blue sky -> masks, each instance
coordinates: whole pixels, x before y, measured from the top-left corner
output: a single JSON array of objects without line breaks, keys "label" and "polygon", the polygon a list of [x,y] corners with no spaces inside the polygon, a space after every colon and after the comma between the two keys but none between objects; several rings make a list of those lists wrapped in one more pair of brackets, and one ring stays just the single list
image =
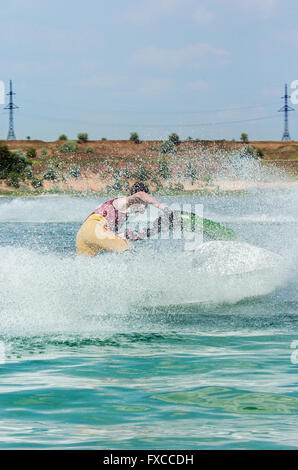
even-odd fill
[{"label": "blue sky", "polygon": [[[284,83],[298,79],[298,2],[294,0],[185,0],[112,0],[59,1],[10,0],[2,10],[1,39],[0,43],[1,59],[0,78],[7,86],[11,77],[16,92],[15,103],[20,106],[15,115],[15,128],[18,139],[27,137],[54,140],[63,132],[74,139],[79,131],[88,131],[90,139],[99,139],[104,136],[113,139],[126,139],[131,131],[137,131],[142,139],[165,138],[170,132],[177,131],[181,137],[238,139],[241,132],[246,131],[252,140],[280,140],[283,129],[283,116],[276,111],[281,106]],[[298,140],[298,107],[290,116],[290,132],[293,139]],[[0,138],[7,138],[8,114],[0,110]]]}]

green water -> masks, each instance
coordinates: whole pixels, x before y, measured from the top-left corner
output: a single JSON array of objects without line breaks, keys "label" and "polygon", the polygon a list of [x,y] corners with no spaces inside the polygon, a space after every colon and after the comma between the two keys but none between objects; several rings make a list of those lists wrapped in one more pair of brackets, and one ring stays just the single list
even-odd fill
[{"label": "green water", "polygon": [[[298,342],[296,267],[297,255],[297,192],[278,194],[257,194],[241,198],[205,198],[202,202],[206,216],[232,228],[249,244],[281,255],[287,262],[287,276],[280,276],[260,265],[258,273],[252,271],[243,279],[239,273],[227,281],[222,254],[214,250],[212,277],[206,280],[210,271],[201,272],[200,256],[195,267],[187,262],[189,254],[181,255],[180,246],[171,241],[154,242],[148,247],[144,244],[128,257],[104,256],[89,260],[76,260],[74,256],[74,238],[81,221],[99,202],[91,199],[0,199],[0,408],[0,448],[138,449],[293,449],[298,447],[298,394],[297,390]],[[246,263],[238,249],[235,259],[228,255],[231,263]],[[185,304],[194,288],[198,302]]]}]

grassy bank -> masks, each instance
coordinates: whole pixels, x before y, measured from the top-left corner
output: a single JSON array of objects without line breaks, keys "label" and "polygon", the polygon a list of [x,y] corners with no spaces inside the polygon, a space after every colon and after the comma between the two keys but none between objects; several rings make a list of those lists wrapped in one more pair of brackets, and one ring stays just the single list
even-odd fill
[{"label": "grassy bank", "polygon": [[[164,152],[162,141],[143,141],[139,143],[113,140],[80,142],[66,141],[45,142],[33,140],[31,141],[14,141],[2,142],[13,152],[29,157],[32,165],[30,178],[24,176],[15,181],[0,180],[0,195],[13,196],[37,196],[58,194],[79,195],[110,195],[124,192],[134,180],[144,180],[155,194],[168,195],[219,193],[231,192],[230,188],[222,187],[217,181],[219,174],[224,180],[237,180],[237,172],[235,168],[243,163],[244,159],[258,160],[258,171],[265,173],[256,179],[266,181],[267,175],[277,173],[275,179],[297,178],[298,158],[298,142],[252,142],[248,143],[225,141],[207,141],[201,140],[183,141]],[[232,192],[246,190],[245,185],[236,185]],[[231,165],[231,154],[234,158]]]}]

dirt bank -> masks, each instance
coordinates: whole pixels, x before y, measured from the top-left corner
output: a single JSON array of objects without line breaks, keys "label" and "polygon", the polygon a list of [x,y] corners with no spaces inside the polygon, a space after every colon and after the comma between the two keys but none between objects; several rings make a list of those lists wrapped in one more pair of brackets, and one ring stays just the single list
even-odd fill
[{"label": "dirt bank", "polygon": [[[142,179],[149,182],[151,189],[156,190],[167,188],[176,191],[190,191],[202,189],[242,190],[262,185],[266,187],[275,187],[296,184],[285,180],[292,180],[297,178],[298,152],[298,142],[272,142],[259,141],[246,144],[240,142],[222,141],[185,141],[176,146],[173,152],[168,154],[161,154],[161,141],[143,141],[138,144],[131,141],[108,140],[104,141],[89,141],[85,143],[76,143],[76,150],[63,153],[64,141],[48,142],[33,140],[27,141],[3,141],[11,151],[21,150],[25,153],[30,146],[36,150],[36,157],[31,159],[33,166],[33,176],[42,182],[42,188],[46,191],[72,191],[77,192],[114,190],[123,189],[135,179]],[[248,144],[261,158],[257,160],[259,166],[269,169],[268,174],[272,173],[271,169],[277,169],[276,176],[268,181],[264,176],[263,181],[254,182],[230,173],[225,160],[229,154],[243,151]],[[169,168],[169,175],[165,176],[160,169],[160,160],[164,160]],[[0,184],[0,190],[4,192],[13,190],[3,180]],[[19,183],[29,190],[34,188],[29,180]]]}]

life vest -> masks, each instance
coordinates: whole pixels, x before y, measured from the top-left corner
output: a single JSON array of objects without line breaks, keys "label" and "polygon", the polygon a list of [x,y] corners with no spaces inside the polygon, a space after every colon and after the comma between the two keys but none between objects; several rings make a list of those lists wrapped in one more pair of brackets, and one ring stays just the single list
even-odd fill
[{"label": "life vest", "polygon": [[98,214],[102,216],[106,219],[108,224],[108,228],[112,231],[117,233],[119,228],[126,222],[128,215],[119,211],[114,207],[113,203],[117,198],[111,200],[107,201],[94,210],[90,215],[94,214]]}]

